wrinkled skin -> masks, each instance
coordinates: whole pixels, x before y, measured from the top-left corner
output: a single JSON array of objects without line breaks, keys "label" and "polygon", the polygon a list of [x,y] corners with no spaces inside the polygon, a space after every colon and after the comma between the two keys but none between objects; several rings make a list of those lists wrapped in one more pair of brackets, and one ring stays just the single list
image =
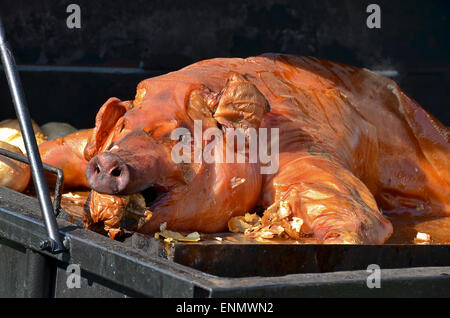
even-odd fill
[{"label": "wrinkled skin", "polygon": [[102,194],[95,191],[90,192],[89,210],[85,210],[85,214],[83,218],[84,227],[101,233],[105,232],[113,239],[123,234],[123,228],[127,228],[134,229],[140,220],[144,222],[152,216],[150,211],[145,208],[145,200],[140,194],[126,195],[114,195]]},{"label": "wrinkled skin", "polygon": [[[81,173],[82,164],[72,168],[72,159],[61,153],[59,166],[78,176],[78,185],[87,182],[95,191],[117,195],[129,194],[151,189],[159,195],[149,205],[153,216],[137,230],[143,233],[154,233],[164,221],[168,228],[175,231],[217,232],[226,230],[227,222],[232,216],[242,215],[260,205],[267,209],[263,218],[263,223],[279,222],[293,239],[309,234],[326,243],[382,244],[392,234],[392,224],[380,213],[408,212],[412,214],[450,214],[450,156],[449,129],[441,124],[404,93],[394,82],[363,69],[311,58],[277,55],[266,55],[245,59],[214,59],[196,63],[179,71],[141,81],[135,100],[124,102],[114,98],[108,100],[98,113],[93,134],[87,137],[83,154],[87,165],[86,178]],[[259,163],[229,164],[175,164],[169,154],[175,142],[169,138],[171,131],[178,127],[186,127],[192,132],[194,119],[202,120],[204,130],[209,127],[279,127],[279,170],[271,175],[261,175]],[[293,228],[290,221],[295,217],[303,220],[301,230]],[[235,187],[231,181],[235,176],[246,181]],[[81,159],[80,147],[68,147],[78,151],[75,160]],[[66,141],[78,136],[67,136]],[[283,214],[282,220],[274,216]]]}]

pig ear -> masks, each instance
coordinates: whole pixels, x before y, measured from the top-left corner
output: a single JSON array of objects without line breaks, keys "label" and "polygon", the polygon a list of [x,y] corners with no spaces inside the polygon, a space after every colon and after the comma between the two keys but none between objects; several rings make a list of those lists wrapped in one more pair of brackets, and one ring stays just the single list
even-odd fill
[{"label": "pig ear", "polygon": [[192,90],[189,97],[187,108],[187,113],[189,117],[193,120],[201,120],[204,127],[216,127],[217,123],[213,116],[214,111],[217,106],[217,95],[204,86],[200,86]]},{"label": "pig ear", "polygon": [[96,116],[95,127],[92,134],[88,140],[87,144],[84,150],[84,156],[86,160],[90,160],[101,148],[107,139],[110,133],[116,124],[117,121],[124,115],[127,110],[131,108],[131,103],[127,102],[123,102],[117,98],[113,97],[108,99],[100,109]]},{"label": "pig ear", "polygon": [[203,126],[208,127],[217,126],[218,123],[225,127],[242,128],[249,128],[247,127],[259,128],[264,115],[269,109],[268,103],[266,99],[258,89],[242,75],[236,73],[232,73],[223,89],[217,93],[212,92],[207,88],[203,86],[192,90],[189,99],[187,110],[189,117],[194,120],[202,120]]},{"label": "pig ear", "polygon": [[250,127],[259,128],[264,115],[268,110],[268,102],[264,96],[255,85],[250,82],[243,76],[234,72],[229,78],[225,86],[216,98],[217,102],[213,117],[222,125],[226,127],[241,128],[245,129]]}]

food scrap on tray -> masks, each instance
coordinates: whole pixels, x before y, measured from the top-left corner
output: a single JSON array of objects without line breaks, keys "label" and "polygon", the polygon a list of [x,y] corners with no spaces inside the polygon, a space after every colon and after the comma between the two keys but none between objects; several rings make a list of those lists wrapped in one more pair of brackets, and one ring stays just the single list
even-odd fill
[{"label": "food scrap on tray", "polygon": [[200,240],[201,238],[200,234],[197,232],[193,232],[186,235],[184,235],[178,232],[172,231],[166,229],[167,225],[167,223],[163,223],[160,227],[160,232],[156,232],[154,235],[155,238],[158,239],[163,236],[165,242],[179,241],[182,242],[196,242]]}]

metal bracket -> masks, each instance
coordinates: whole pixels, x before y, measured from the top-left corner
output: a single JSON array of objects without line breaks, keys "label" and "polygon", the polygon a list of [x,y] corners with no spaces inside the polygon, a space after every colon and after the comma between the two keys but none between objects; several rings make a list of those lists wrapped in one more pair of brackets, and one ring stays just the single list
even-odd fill
[{"label": "metal bracket", "polygon": [[[57,176],[55,187],[53,206],[55,217],[58,217],[61,211],[61,204],[62,188],[64,179],[64,175],[62,169],[43,163],[44,170],[54,174]],[[5,156],[29,165],[30,163],[27,157],[7,150],[0,147],[0,155]]]}]

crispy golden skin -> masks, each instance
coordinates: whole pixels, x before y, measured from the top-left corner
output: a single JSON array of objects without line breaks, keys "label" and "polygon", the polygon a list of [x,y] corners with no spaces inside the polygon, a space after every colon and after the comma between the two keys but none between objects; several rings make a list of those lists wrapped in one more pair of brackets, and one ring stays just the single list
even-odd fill
[{"label": "crispy golden skin", "polygon": [[[28,165],[4,156],[0,156],[0,186],[7,187],[20,192],[25,190],[27,186],[30,179],[30,170]],[[1,148],[23,155],[22,151],[17,147],[5,142],[0,141],[0,148]]]},{"label": "crispy golden skin", "polygon": [[[86,130],[82,131],[76,132],[65,137],[58,138],[45,142],[39,146],[39,149],[41,156],[43,162],[63,169],[64,177],[64,187],[67,189],[78,187],[89,187],[86,181],[85,172],[87,162],[84,156],[84,149],[87,143],[88,138],[92,135],[92,130]],[[48,180],[55,177],[52,175],[48,175]],[[53,180],[50,184],[54,184]]]},{"label": "crispy golden skin", "polygon": [[[8,143],[20,149],[23,154],[26,154],[26,150],[24,142],[22,138],[22,134],[21,132],[19,123],[17,119],[8,119],[0,122],[0,140],[4,142]],[[38,125],[32,120],[32,125],[38,146],[47,140],[47,138],[42,131]]]}]

